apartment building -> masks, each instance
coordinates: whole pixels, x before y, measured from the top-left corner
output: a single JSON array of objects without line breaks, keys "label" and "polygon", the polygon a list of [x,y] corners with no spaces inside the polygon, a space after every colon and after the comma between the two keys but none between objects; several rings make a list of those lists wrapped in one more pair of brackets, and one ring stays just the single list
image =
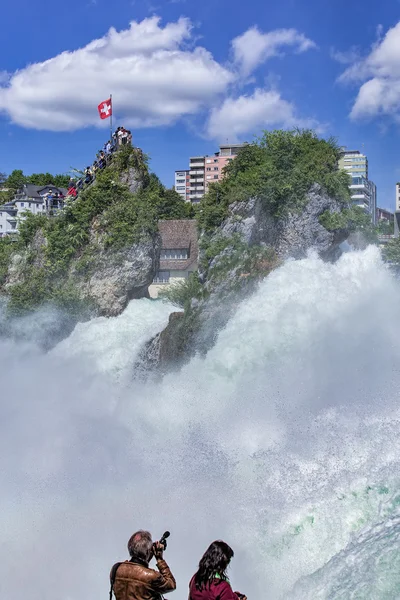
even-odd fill
[{"label": "apartment building", "polygon": [[377,193],[375,184],[364,177],[354,177],[350,186],[352,202],[367,212],[371,214],[373,224],[376,224]]},{"label": "apartment building", "polygon": [[346,148],[342,148],[341,155],[339,161],[339,168],[346,170],[351,177],[363,177],[368,179],[368,161],[367,156],[363,154],[358,150],[347,150]]},{"label": "apartment building", "polygon": [[[195,203],[199,202],[206,192],[210,183],[220,181],[224,175],[224,168],[234,159],[238,152],[246,144],[228,144],[220,146],[219,151],[213,155],[197,156],[190,157],[189,162],[189,170],[184,172],[188,175],[188,185],[186,189],[186,200]],[[183,197],[183,175],[184,171],[175,171],[175,188]],[[180,189],[178,189],[178,173],[179,175],[179,185]]]},{"label": "apartment building", "polygon": [[390,211],[389,210],[378,207],[377,206],[376,213],[376,217],[377,223],[381,222],[385,222],[392,223],[393,225],[394,219],[394,214]]},{"label": "apartment building", "polygon": [[206,156],[197,156],[195,157],[190,157],[189,164],[189,201],[196,203],[200,201],[203,196],[205,192],[205,164]]},{"label": "apartment building", "polygon": [[175,172],[175,191],[183,197],[185,201],[189,201],[189,180],[190,182],[189,170],[180,170]]},{"label": "apartment building", "polygon": [[370,214],[373,224],[376,224],[377,193],[376,185],[369,179],[368,160],[367,156],[358,150],[348,150],[342,147],[341,155],[339,161],[339,167],[345,170],[352,177],[352,182],[350,186],[352,202],[363,209]]}]

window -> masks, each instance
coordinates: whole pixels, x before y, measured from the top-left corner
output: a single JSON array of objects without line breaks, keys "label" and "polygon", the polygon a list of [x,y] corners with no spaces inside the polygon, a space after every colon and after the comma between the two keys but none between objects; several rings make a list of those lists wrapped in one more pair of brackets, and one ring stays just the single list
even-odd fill
[{"label": "window", "polygon": [[176,186],[176,190],[185,190],[185,186]]},{"label": "window", "polygon": [[184,260],[188,259],[189,253],[188,249],[162,249],[161,252],[160,258],[164,260]]},{"label": "window", "polygon": [[156,275],[153,281],[153,283],[168,283],[170,278],[170,271],[159,271]]},{"label": "window", "polygon": [[21,209],[23,206],[24,208],[24,204],[22,201],[20,204]]},{"label": "window", "polygon": [[218,167],[214,167],[214,171],[218,171],[220,169]]},{"label": "window", "polygon": [[211,167],[209,167],[205,170],[210,171],[211,171]]},{"label": "window", "polygon": [[211,179],[213,177],[211,175],[207,175],[206,177],[207,179]]},{"label": "window", "polygon": [[218,163],[218,159],[214,159],[214,163]]},{"label": "window", "polygon": [[207,159],[206,162],[207,163],[211,163],[212,162],[211,159]]},{"label": "window", "polygon": [[177,172],[176,175],[178,177],[183,177],[185,176],[185,172]]},{"label": "window", "polygon": [[31,202],[29,202],[29,208],[31,208]]},{"label": "window", "polygon": [[214,175],[214,179],[218,179],[219,177],[219,175]]},{"label": "window", "polygon": [[176,182],[177,184],[181,184],[185,183],[185,179],[177,179]]}]

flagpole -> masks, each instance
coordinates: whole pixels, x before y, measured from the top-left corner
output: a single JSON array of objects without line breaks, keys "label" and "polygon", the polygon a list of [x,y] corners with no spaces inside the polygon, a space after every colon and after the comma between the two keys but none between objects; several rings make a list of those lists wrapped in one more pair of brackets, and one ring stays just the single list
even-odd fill
[{"label": "flagpole", "polygon": [[110,94],[111,113],[110,122],[110,141],[112,144],[113,127],[112,123],[112,119],[113,115],[112,116],[113,111],[112,100],[112,94]]}]

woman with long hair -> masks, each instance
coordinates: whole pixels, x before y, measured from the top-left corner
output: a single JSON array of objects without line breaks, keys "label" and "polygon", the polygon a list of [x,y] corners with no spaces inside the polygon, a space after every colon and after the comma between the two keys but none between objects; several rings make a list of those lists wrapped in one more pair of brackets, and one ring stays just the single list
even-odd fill
[{"label": "woman with long hair", "polygon": [[226,573],[229,564],[234,555],[233,551],[228,544],[218,539],[212,543],[206,551],[200,561],[198,570],[192,579],[189,585],[189,600],[247,600],[246,596],[237,592],[233,592]]}]

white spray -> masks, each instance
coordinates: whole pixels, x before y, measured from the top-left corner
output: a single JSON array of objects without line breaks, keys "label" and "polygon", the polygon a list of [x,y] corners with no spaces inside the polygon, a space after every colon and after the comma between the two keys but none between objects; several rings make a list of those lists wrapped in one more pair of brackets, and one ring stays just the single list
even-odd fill
[{"label": "white spray", "polygon": [[[95,599],[106,596],[111,563],[126,556],[126,542],[134,529],[149,528],[156,537],[168,528],[172,532],[167,557],[178,580],[177,600],[186,598],[188,582],[203,551],[213,539],[223,538],[236,550],[230,575],[235,587],[254,600],[288,598],[348,598],[332,595],[333,573],[348,586],[342,558],[367,530],[376,531],[385,519],[396,519],[400,454],[398,392],[400,345],[395,327],[400,317],[400,290],[373,247],[363,252],[344,255],[334,266],[315,257],[287,263],[269,276],[250,299],[242,303],[205,358],[195,357],[178,373],[170,373],[158,382],[130,382],[127,376],[141,346],[166,324],[171,307],[158,302],[134,301],[121,317],[84,324],[48,355],[26,343],[0,342],[2,373],[0,413],[0,484],[2,492],[0,571],[1,590],[9,599],[51,600],[55,594],[62,600]],[[381,545],[364,549],[377,569],[386,569],[378,559]],[[387,570],[381,576],[396,586],[396,575]],[[386,598],[384,588],[377,590],[374,599]],[[354,597],[363,597],[354,578]]]}]

